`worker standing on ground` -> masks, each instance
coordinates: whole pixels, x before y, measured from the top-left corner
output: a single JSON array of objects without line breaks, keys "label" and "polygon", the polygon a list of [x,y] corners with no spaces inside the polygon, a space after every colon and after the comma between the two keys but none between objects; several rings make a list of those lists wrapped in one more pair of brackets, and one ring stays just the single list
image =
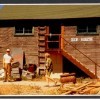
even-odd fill
[{"label": "worker standing on ground", "polygon": [[46,86],[49,86],[49,80],[53,81],[55,84],[56,86],[56,82],[57,83],[54,79],[50,78],[51,72],[53,71],[53,67],[52,60],[50,57],[50,54],[49,53],[45,53],[45,62],[46,72],[46,76],[45,74],[46,78],[46,81],[48,85]]},{"label": "worker standing on ground", "polygon": [[5,53],[3,57],[3,61],[4,75],[5,75],[4,78],[4,82],[9,81],[7,82],[11,82],[11,63],[13,60],[13,59],[10,53],[10,49],[7,49],[6,51],[6,55]]}]

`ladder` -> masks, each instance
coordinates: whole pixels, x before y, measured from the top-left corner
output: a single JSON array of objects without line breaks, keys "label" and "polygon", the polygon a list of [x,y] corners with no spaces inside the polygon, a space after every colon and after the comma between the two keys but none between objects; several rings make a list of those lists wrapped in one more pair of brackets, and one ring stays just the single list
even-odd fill
[{"label": "ladder", "polygon": [[38,29],[39,29],[38,38],[38,63],[39,67],[44,67],[45,61],[45,38],[46,30],[46,26],[39,26]]}]

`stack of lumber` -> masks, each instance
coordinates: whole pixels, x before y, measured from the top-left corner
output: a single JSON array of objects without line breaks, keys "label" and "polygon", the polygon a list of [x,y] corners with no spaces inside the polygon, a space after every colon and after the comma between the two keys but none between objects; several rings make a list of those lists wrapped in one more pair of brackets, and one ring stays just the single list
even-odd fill
[{"label": "stack of lumber", "polygon": [[74,94],[78,94],[83,95],[83,94],[87,95],[91,95],[96,94],[100,95],[100,80],[98,79],[93,80],[93,78],[91,81],[82,83],[77,83],[71,86],[68,86],[68,84],[62,87],[61,86],[62,95]]},{"label": "stack of lumber", "polygon": [[19,62],[16,62],[12,64],[12,68],[11,75],[13,78],[14,79],[19,79],[20,77],[19,66]]}]

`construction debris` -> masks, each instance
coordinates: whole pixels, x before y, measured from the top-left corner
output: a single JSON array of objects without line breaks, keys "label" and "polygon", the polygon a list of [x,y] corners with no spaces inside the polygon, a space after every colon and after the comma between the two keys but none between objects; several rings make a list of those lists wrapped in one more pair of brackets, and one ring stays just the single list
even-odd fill
[{"label": "construction debris", "polygon": [[86,95],[91,95],[98,94],[99,96],[100,92],[100,80],[97,79],[93,80],[95,79],[91,79],[91,81],[85,82],[83,81],[82,83],[78,83],[78,82],[74,84],[73,83],[69,83],[72,85],[70,85],[67,83],[63,85],[65,86],[61,87],[60,87],[59,91],[62,91],[61,95],[73,95],[77,94],[81,95],[85,94]]},{"label": "construction debris", "polygon": [[[100,80],[98,79],[83,78],[79,77],[81,78],[76,78],[76,83],[70,82],[68,82],[64,83],[63,87],[61,87],[61,84],[60,79],[58,83],[57,81],[57,86],[52,86],[52,82],[51,81],[50,87],[44,87],[45,85],[45,81],[44,79],[39,77],[35,77],[36,80],[30,80],[32,81],[26,80],[27,83],[28,81],[31,82],[32,82],[33,86],[36,81],[36,85],[39,87],[41,87],[42,90],[40,90],[43,95],[100,95]],[[28,71],[22,70],[22,76],[24,76],[28,79],[30,79],[34,77],[34,73],[33,75],[32,73]],[[25,81],[22,81],[22,83],[25,82]],[[13,83],[13,84],[17,84],[15,83],[17,82]],[[37,84],[38,82],[41,84]],[[20,90],[21,92],[21,89],[17,89]],[[4,86],[6,86],[5,84]],[[12,86],[12,83],[11,84]],[[24,84],[25,86],[25,83]],[[33,91],[32,92],[33,94]]]},{"label": "construction debris", "polygon": [[34,78],[36,73],[34,72],[35,73],[30,72],[27,70],[28,71],[22,70],[22,76],[26,78],[27,79],[33,79]]},{"label": "construction debris", "polygon": [[29,67],[28,65],[27,70],[22,70],[22,76],[27,78],[28,79],[33,79],[34,78],[36,74],[37,66],[34,64],[29,64]]},{"label": "construction debris", "polygon": [[3,78],[4,76],[4,69],[0,69],[0,78]]}]

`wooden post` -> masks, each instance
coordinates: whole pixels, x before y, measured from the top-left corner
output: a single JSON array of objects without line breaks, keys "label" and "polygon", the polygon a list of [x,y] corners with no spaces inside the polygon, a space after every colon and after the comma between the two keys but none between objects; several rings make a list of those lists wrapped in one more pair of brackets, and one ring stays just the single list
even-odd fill
[{"label": "wooden post", "polygon": [[64,37],[64,26],[61,26],[61,49],[63,49],[63,41],[62,37]]},{"label": "wooden post", "polygon": [[59,50],[61,50],[61,35],[59,35]]}]

